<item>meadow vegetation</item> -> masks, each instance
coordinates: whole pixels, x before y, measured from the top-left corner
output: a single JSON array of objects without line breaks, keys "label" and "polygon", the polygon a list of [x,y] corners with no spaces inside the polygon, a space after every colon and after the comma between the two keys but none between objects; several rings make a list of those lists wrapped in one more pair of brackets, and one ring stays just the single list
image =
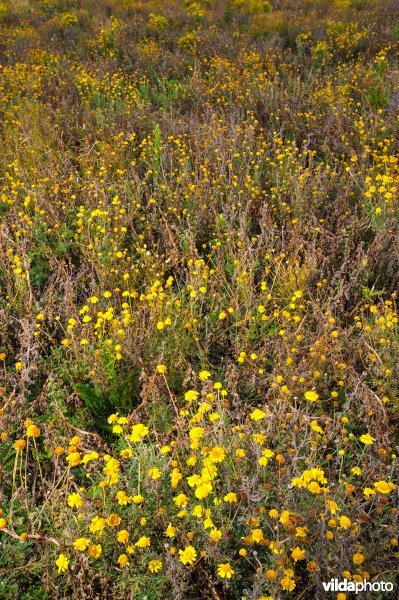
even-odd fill
[{"label": "meadow vegetation", "polygon": [[398,576],[398,524],[399,340],[397,298],[399,287],[399,2],[393,0],[3,0],[0,9],[0,599],[269,600],[325,598],[321,582],[336,578],[395,581]]}]

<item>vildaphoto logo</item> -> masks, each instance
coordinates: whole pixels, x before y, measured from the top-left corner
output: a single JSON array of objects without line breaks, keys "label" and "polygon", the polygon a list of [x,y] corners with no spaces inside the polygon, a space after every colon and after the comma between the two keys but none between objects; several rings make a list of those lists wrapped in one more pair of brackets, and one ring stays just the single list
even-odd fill
[{"label": "vildaphoto logo", "polygon": [[353,592],[356,594],[363,592],[392,592],[394,588],[393,583],[381,581],[379,582],[372,582],[365,580],[358,582],[349,581],[348,579],[339,580],[335,578],[327,582],[321,582],[325,591],[336,592]]}]

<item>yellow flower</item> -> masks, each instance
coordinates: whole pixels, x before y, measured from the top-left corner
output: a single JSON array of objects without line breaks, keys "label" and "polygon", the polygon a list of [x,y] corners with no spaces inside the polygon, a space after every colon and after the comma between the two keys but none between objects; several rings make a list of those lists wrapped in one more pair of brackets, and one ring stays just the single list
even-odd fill
[{"label": "yellow flower", "polygon": [[312,391],[307,391],[304,396],[306,400],[311,401],[309,402],[314,402],[318,400],[319,396],[315,391],[311,390]]},{"label": "yellow flower", "polygon": [[144,497],[140,494],[136,494],[138,495],[133,496],[133,502],[136,504],[140,504],[144,502]]},{"label": "yellow flower", "polygon": [[220,530],[216,529],[212,529],[210,533],[209,534],[211,540],[216,543],[222,538],[222,533]]},{"label": "yellow flower", "polygon": [[149,431],[148,427],[140,423],[133,426],[132,427],[132,432],[130,436],[129,437],[130,441],[134,442],[138,442],[147,435]]},{"label": "yellow flower", "polygon": [[179,558],[180,562],[184,565],[192,565],[195,561],[197,557],[197,553],[194,547],[190,545],[183,550],[179,550]]},{"label": "yellow flower", "polygon": [[80,508],[84,506],[84,502],[80,494],[76,493],[73,493],[68,496],[68,498],[67,502],[70,507],[75,508]]},{"label": "yellow flower", "polygon": [[118,563],[122,568],[128,566],[129,564],[129,560],[127,555],[125,554],[121,554],[118,559]]},{"label": "yellow flower", "polygon": [[279,521],[285,526],[287,526],[291,524],[292,520],[294,517],[294,515],[287,510],[283,510],[285,511],[282,511]]},{"label": "yellow flower", "polygon": [[260,543],[264,538],[262,529],[253,529],[251,533],[251,538],[253,542]]},{"label": "yellow flower", "polygon": [[154,468],[149,469],[147,473],[150,478],[154,480],[156,480],[160,478],[161,476],[161,472],[158,468],[154,467]]},{"label": "yellow flower", "polygon": [[158,366],[157,364],[157,369],[158,373],[163,374],[167,372],[167,366],[163,364],[159,364]]},{"label": "yellow flower", "polygon": [[119,525],[121,521],[121,519],[119,515],[115,513],[111,513],[113,514],[110,514],[107,520],[107,522],[110,526],[115,527]]},{"label": "yellow flower", "polygon": [[171,481],[171,486],[174,490],[177,487],[183,476],[179,469],[176,466],[172,471],[170,475]]},{"label": "yellow flower", "polygon": [[131,502],[132,500],[132,498],[128,496],[127,496],[126,492],[122,490],[117,492],[116,497],[117,500],[119,505],[125,506]]},{"label": "yellow flower", "polygon": [[78,446],[82,441],[81,437],[79,436],[75,436],[71,438],[69,444],[72,445]]},{"label": "yellow flower", "polygon": [[315,494],[319,494],[323,492],[325,488],[321,488],[319,484],[317,482],[313,481],[307,485],[307,489],[313,493]]},{"label": "yellow flower", "polygon": [[88,549],[88,555],[93,558],[98,558],[101,556],[102,552],[102,546],[99,544],[91,544]]},{"label": "yellow flower", "polygon": [[185,393],[184,397],[187,402],[191,402],[197,400],[197,399],[199,396],[199,392],[198,392],[194,390],[189,390]]},{"label": "yellow flower", "polygon": [[129,533],[127,530],[120,530],[117,534],[117,541],[121,543],[127,543],[129,539],[130,534]]},{"label": "yellow flower", "polygon": [[166,536],[172,538],[175,536],[176,528],[171,525],[173,524],[169,523],[164,533],[165,533]]},{"label": "yellow flower", "polygon": [[61,553],[58,557],[56,561],[56,564],[58,568],[58,573],[61,573],[67,570],[69,565],[69,561],[68,559],[65,555]]},{"label": "yellow flower", "polygon": [[67,455],[66,460],[69,464],[71,467],[78,466],[81,462],[81,454],[78,452],[72,452]]},{"label": "yellow flower", "polygon": [[285,575],[280,581],[281,586],[283,590],[291,592],[296,588],[295,580],[287,575]]},{"label": "yellow flower", "polygon": [[229,563],[220,563],[222,564],[218,564],[218,568],[217,572],[219,577],[224,578],[230,579],[234,574],[235,573],[233,569]]},{"label": "yellow flower", "polygon": [[323,433],[323,429],[319,426],[316,420],[315,420],[311,422],[311,429],[316,432],[321,434]]},{"label": "yellow flower", "polygon": [[19,439],[21,440],[16,440],[16,441],[13,445],[14,449],[15,449],[18,451],[22,452],[26,445],[26,441],[23,439]]},{"label": "yellow flower", "polygon": [[161,560],[153,559],[155,560],[151,560],[148,566],[148,568],[151,573],[155,573],[159,572],[162,568],[163,564]]},{"label": "yellow flower", "polygon": [[210,422],[214,422],[220,419],[221,417],[220,413],[216,412],[212,412],[209,416],[209,420]]},{"label": "yellow flower", "polygon": [[359,439],[363,444],[368,445],[372,445],[377,440],[371,436],[371,435],[367,433],[368,434],[363,434]]},{"label": "yellow flower", "polygon": [[192,515],[198,518],[201,518],[204,512],[204,508],[200,505],[196,505],[193,510],[192,513]]},{"label": "yellow flower", "polygon": [[151,544],[150,538],[149,538],[145,536],[141,536],[137,541],[135,544],[136,547],[142,548],[149,547]]},{"label": "yellow flower", "polygon": [[120,456],[125,459],[131,458],[133,456],[133,452],[131,448],[125,448],[121,450],[120,451]]},{"label": "yellow flower", "polygon": [[99,533],[101,534],[106,524],[105,518],[101,518],[97,516],[96,516],[92,518],[91,523],[89,527],[90,532],[95,533]]},{"label": "yellow flower", "polygon": [[302,549],[297,546],[291,551],[291,555],[295,562],[301,560],[305,557],[305,550]]},{"label": "yellow flower", "polygon": [[262,450],[262,456],[260,457],[258,461],[259,465],[264,466],[265,466],[268,464],[269,458],[273,457],[275,453],[271,450],[267,448],[266,448]]},{"label": "yellow flower", "polygon": [[224,496],[224,501],[231,503],[236,502],[237,502],[237,497],[236,493],[230,492]]},{"label": "yellow flower", "polygon": [[351,520],[346,516],[344,515],[339,517],[339,522],[340,526],[344,529],[348,529],[351,525]]},{"label": "yellow flower", "polygon": [[330,499],[329,499],[327,503],[328,505],[329,510],[334,516],[337,512],[339,507],[338,506],[336,502]]},{"label": "yellow flower", "polygon": [[208,456],[211,461],[215,463],[219,463],[223,461],[225,458],[226,453],[225,448],[217,446],[213,446],[209,451]]},{"label": "yellow flower", "polygon": [[82,537],[77,539],[73,542],[73,547],[76,551],[80,551],[83,552],[87,549],[90,544],[90,540],[87,538]]},{"label": "yellow flower", "polygon": [[266,416],[266,413],[258,408],[254,410],[250,415],[251,420],[258,421],[262,419]]},{"label": "yellow flower", "polygon": [[178,507],[183,507],[187,505],[189,499],[185,494],[181,493],[173,498],[173,500]]},{"label": "yellow flower", "polygon": [[91,452],[84,455],[81,462],[84,464],[86,464],[91,461],[99,458],[99,456],[97,452]]},{"label": "yellow flower", "polygon": [[360,553],[355,553],[353,556],[353,562],[355,565],[359,565],[363,563],[365,559],[364,555]]},{"label": "yellow flower", "polygon": [[306,528],[308,527],[296,527],[295,532],[295,536],[298,537],[302,538],[306,538],[308,529]]},{"label": "yellow flower", "polygon": [[374,487],[377,491],[378,492],[382,494],[388,494],[396,488],[395,484],[391,482],[387,482],[382,480],[374,483]]},{"label": "yellow flower", "polygon": [[39,428],[36,425],[32,424],[33,425],[29,425],[26,432],[28,437],[39,437],[41,432]]},{"label": "yellow flower", "polygon": [[206,483],[204,482],[199,485],[195,491],[195,494],[196,498],[201,499],[206,498],[212,491],[212,486],[210,483]]},{"label": "yellow flower", "polygon": [[262,445],[265,443],[266,438],[265,434],[261,433],[254,433],[252,437],[255,443]]},{"label": "yellow flower", "polygon": [[208,380],[211,375],[211,373],[205,370],[200,372],[199,373],[199,379],[203,381]]}]

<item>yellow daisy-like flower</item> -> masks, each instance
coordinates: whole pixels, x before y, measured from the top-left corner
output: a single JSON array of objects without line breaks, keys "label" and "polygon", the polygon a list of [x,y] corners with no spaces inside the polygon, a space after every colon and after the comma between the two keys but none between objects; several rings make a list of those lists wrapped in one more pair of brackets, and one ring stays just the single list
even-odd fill
[{"label": "yellow daisy-like flower", "polygon": [[39,437],[41,432],[41,430],[35,425],[33,424],[28,426],[26,433],[28,437]]},{"label": "yellow daisy-like flower", "polygon": [[129,564],[129,560],[127,555],[125,554],[121,554],[118,559],[118,563],[122,568],[128,566]]},{"label": "yellow daisy-like flower", "polygon": [[184,565],[192,565],[195,561],[197,557],[197,553],[194,547],[190,545],[183,550],[179,550],[179,558],[180,562]]},{"label": "yellow daisy-like flower", "polygon": [[169,523],[164,533],[165,533],[166,536],[172,538],[175,536],[176,528],[170,523]]},{"label": "yellow daisy-like flower", "polygon": [[209,459],[214,463],[218,463],[222,462],[225,458],[226,454],[225,448],[219,446],[215,446],[210,449],[210,450],[208,454]]},{"label": "yellow daisy-like flower", "polygon": [[67,502],[70,507],[75,508],[80,508],[84,506],[84,502],[80,494],[76,493],[73,493],[68,496]]},{"label": "yellow daisy-like flower", "polygon": [[151,560],[148,566],[148,570],[152,573],[156,573],[160,571],[162,568],[163,564],[161,560],[153,559],[155,560]]},{"label": "yellow daisy-like flower", "polygon": [[76,551],[80,551],[83,552],[88,548],[90,544],[90,540],[87,538],[82,537],[77,539],[73,542],[73,547]]},{"label": "yellow daisy-like flower", "polygon": [[222,564],[218,564],[218,568],[217,572],[219,577],[224,578],[231,579],[235,572],[234,570],[229,563],[220,563]]},{"label": "yellow daisy-like flower", "polygon": [[391,482],[387,482],[382,480],[374,483],[374,487],[376,491],[382,494],[388,494],[392,491],[396,489],[396,485]]},{"label": "yellow daisy-like flower", "polygon": [[283,590],[288,591],[290,592],[294,590],[296,586],[295,580],[287,575],[285,575],[280,581],[281,586]]},{"label": "yellow daisy-like flower", "polygon": [[56,561],[56,564],[58,568],[58,573],[62,573],[67,570],[69,565],[69,561],[68,559],[65,555],[61,553],[58,557]]},{"label": "yellow daisy-like flower", "polygon": [[181,493],[173,498],[173,500],[178,507],[183,507],[187,504],[189,499],[185,494]]},{"label": "yellow daisy-like flower", "polygon": [[129,437],[130,441],[137,443],[147,435],[149,431],[148,427],[143,424],[139,423],[133,426],[131,431],[132,431],[130,436]]},{"label": "yellow daisy-like flower", "polygon": [[210,539],[214,542],[216,543],[219,542],[222,537],[222,533],[220,530],[216,529],[212,529],[210,533],[209,534]]},{"label": "yellow daisy-like flower", "polygon": [[364,555],[360,553],[355,553],[353,556],[353,562],[355,565],[359,565],[363,563],[365,559]]},{"label": "yellow daisy-like flower", "polygon": [[129,533],[127,530],[120,530],[117,535],[117,541],[121,543],[127,543],[129,539],[130,534]]},{"label": "yellow daisy-like flower", "polygon": [[359,439],[363,444],[368,445],[373,445],[376,440],[376,439],[371,436],[371,435],[367,433],[368,434],[363,434],[363,435],[359,437]]},{"label": "yellow daisy-like flower", "polygon": [[251,538],[253,542],[259,543],[263,541],[264,537],[262,529],[253,529],[251,533]]},{"label": "yellow daisy-like flower", "polygon": [[251,420],[258,421],[263,419],[266,415],[266,413],[258,408],[254,410],[250,415]]},{"label": "yellow daisy-like flower", "polygon": [[305,550],[302,549],[297,546],[291,551],[291,555],[295,562],[296,562],[303,559],[305,556]]},{"label": "yellow daisy-like flower", "polygon": [[187,402],[191,402],[197,400],[197,399],[199,396],[199,392],[198,392],[194,390],[189,390],[185,393],[184,397]]},{"label": "yellow daisy-like flower", "polygon": [[228,492],[224,497],[224,501],[231,503],[237,502],[237,497],[236,493],[232,492]]},{"label": "yellow daisy-like flower", "polygon": [[102,546],[99,544],[91,544],[88,548],[88,550],[87,551],[89,556],[93,558],[98,558],[101,556],[102,552]]},{"label": "yellow daisy-like flower", "polygon": [[200,380],[204,381],[209,379],[211,375],[211,373],[205,370],[202,371],[198,373],[200,374],[198,375]]},{"label": "yellow daisy-like flower", "polygon": [[23,439],[19,439],[21,440],[16,440],[16,441],[13,445],[13,446],[17,451],[22,452],[26,445],[26,441]]},{"label": "yellow daisy-like flower", "polygon": [[149,547],[151,544],[150,538],[145,536],[141,536],[137,541],[135,544],[136,547],[142,548]]},{"label": "yellow daisy-like flower", "polygon": [[351,520],[346,516],[344,515],[339,517],[339,522],[340,526],[344,529],[348,529],[351,525]]},{"label": "yellow daisy-like flower", "polygon": [[161,471],[156,467],[149,469],[147,473],[150,478],[154,480],[156,480],[160,478],[161,476]]},{"label": "yellow daisy-like flower", "polygon": [[306,400],[311,401],[309,402],[314,402],[318,400],[319,396],[315,391],[311,390],[312,391],[307,391],[304,396]]}]

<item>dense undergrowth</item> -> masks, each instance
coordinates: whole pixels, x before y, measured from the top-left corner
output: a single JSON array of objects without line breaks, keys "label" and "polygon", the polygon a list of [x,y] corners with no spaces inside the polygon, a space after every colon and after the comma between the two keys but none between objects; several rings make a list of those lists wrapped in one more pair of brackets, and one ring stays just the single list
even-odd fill
[{"label": "dense undergrowth", "polygon": [[398,366],[399,210],[398,198],[399,4],[392,0],[165,0],[18,0],[0,3],[0,173],[0,599],[95,598],[253,600],[326,598],[321,582],[331,579],[395,581],[398,574],[398,533],[397,446],[399,426]]}]

